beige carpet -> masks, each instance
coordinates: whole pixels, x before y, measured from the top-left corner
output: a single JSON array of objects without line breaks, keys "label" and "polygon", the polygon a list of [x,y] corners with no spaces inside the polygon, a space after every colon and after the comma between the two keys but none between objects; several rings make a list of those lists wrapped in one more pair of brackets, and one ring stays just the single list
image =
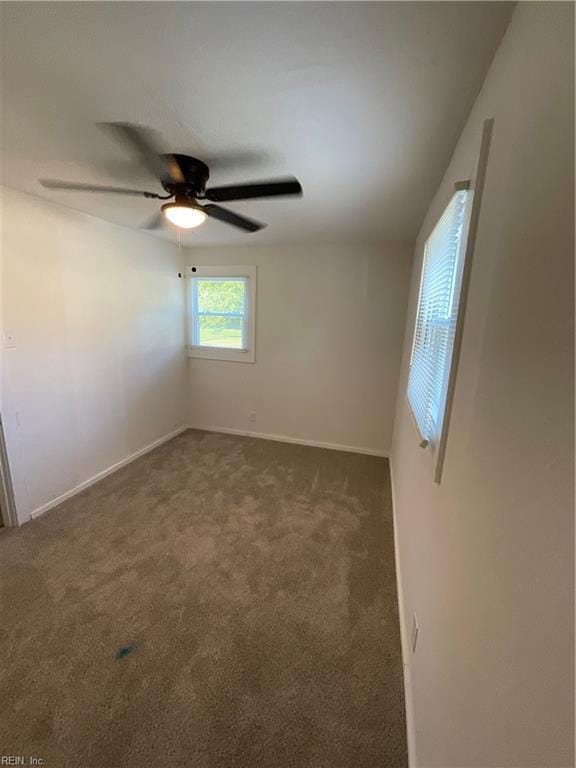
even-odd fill
[{"label": "beige carpet", "polygon": [[45,768],[147,768],[183,766],[194,768],[400,768],[407,766],[401,657],[396,597],[388,462],[380,458],[190,430],[22,528],[0,531],[0,575],[2,594],[0,637],[0,754],[43,757]]}]

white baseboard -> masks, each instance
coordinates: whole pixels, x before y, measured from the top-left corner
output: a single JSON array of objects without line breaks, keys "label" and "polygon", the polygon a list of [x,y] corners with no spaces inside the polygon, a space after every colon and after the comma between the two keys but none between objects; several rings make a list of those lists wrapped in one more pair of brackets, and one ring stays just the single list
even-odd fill
[{"label": "white baseboard", "polygon": [[38,518],[46,512],[79,493],[105,477],[188,429],[195,429],[226,434],[242,435],[275,441],[290,443],[383,457],[388,457],[385,452],[367,448],[295,438],[289,436],[258,433],[220,427],[197,425],[184,425],[98,473],[66,492],[30,512],[30,520]]},{"label": "white baseboard", "polygon": [[37,508],[30,513],[30,520],[35,519],[51,509],[77,494],[126,465],[183,432],[187,430],[188,426],[184,425],[133,453],[124,459],[116,463],[105,469],[61,495]]},{"label": "white baseboard", "polygon": [[189,425],[190,429],[226,434],[245,436],[274,441],[340,451],[349,452],[388,458],[387,452],[379,450],[336,443],[324,442],[282,435],[264,433],[234,429],[217,426],[193,425]]},{"label": "white baseboard", "polygon": [[404,607],[404,597],[401,568],[396,499],[395,495],[393,466],[391,458],[390,461],[391,493],[392,497],[395,564],[399,612],[403,666],[404,688],[408,751],[408,762],[409,768],[418,768],[416,752],[415,727],[410,663],[411,657],[411,649]]}]

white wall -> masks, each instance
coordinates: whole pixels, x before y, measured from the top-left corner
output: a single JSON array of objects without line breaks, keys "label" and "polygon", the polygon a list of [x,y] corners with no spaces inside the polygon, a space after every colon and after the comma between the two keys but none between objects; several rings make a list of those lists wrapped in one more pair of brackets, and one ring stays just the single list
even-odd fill
[{"label": "white wall", "polygon": [[183,303],[183,281],[177,278],[180,263],[176,247],[150,235],[130,230],[2,187],[2,330],[15,336],[15,348],[2,350],[2,410],[20,521],[25,522],[33,511],[185,424],[185,375]]},{"label": "white wall", "polygon": [[[395,398],[400,361],[412,248],[404,245],[370,246],[334,246],[192,248],[187,251],[190,265],[256,264],[257,268],[256,363],[250,364],[194,359],[189,360],[189,422],[193,425],[255,432],[388,453],[391,441]],[[248,420],[251,411],[256,410],[256,422]]]},{"label": "white wall", "polygon": [[[574,539],[572,426],[574,199],[573,8],[563,3],[519,3],[420,234],[416,249],[393,447],[393,472],[406,630],[417,612],[420,628],[417,652],[410,660],[417,765],[428,768],[476,767],[553,768],[573,766]],[[461,357],[442,483],[434,486],[429,454],[420,448],[404,395],[424,241],[457,179],[469,177],[474,168],[483,118],[496,118],[472,274]]]}]

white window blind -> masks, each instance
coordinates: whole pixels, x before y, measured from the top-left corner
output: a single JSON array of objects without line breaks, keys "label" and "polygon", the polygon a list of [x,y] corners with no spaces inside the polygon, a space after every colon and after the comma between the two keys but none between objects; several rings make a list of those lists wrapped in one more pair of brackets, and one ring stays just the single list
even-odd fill
[{"label": "white window blind", "polygon": [[447,385],[451,362],[458,311],[464,249],[462,239],[468,191],[459,189],[454,195],[427,241],[425,247],[415,331],[414,335],[407,392],[410,405],[422,437],[427,443],[436,440],[440,437],[445,407]]}]

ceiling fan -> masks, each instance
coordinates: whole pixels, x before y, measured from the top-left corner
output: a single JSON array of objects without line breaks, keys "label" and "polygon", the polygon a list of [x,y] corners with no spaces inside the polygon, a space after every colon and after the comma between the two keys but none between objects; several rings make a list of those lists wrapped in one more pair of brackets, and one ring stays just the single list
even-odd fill
[{"label": "ceiling fan", "polygon": [[[265,224],[237,214],[212,202],[217,202],[302,194],[302,187],[294,177],[290,178],[206,188],[210,170],[203,161],[187,155],[161,152],[151,131],[133,124],[116,122],[99,124],[130,149],[139,161],[161,184],[167,194],[163,195],[147,191],[119,187],[69,182],[52,179],[40,179],[40,183],[48,189],[80,191],[138,196],[162,200],[174,198],[173,202],[165,203],[146,225],[147,230],[161,227],[164,216],[178,227],[186,229],[197,227],[210,217],[248,232],[255,232],[263,228]],[[200,200],[212,201],[206,205],[199,204]]]}]

